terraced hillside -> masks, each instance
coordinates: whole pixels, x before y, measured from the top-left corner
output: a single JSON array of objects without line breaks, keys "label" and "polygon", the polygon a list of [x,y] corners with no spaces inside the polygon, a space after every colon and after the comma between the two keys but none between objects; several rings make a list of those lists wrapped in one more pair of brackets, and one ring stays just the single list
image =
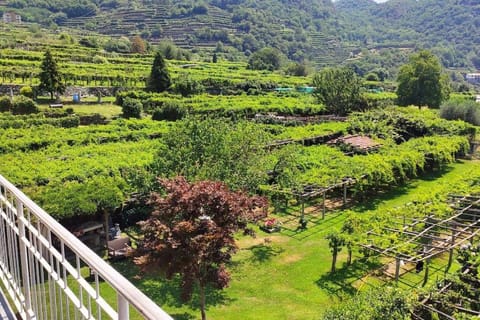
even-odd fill
[{"label": "terraced hillside", "polygon": [[[301,61],[306,59],[316,61],[318,65],[341,62],[345,55],[343,42],[336,36],[338,32],[332,11],[333,5],[329,0],[275,1],[219,1],[213,0],[200,3],[188,0],[176,1],[117,1],[114,6],[105,1],[95,4],[96,10],[73,11],[68,8],[69,1],[51,8],[35,0],[21,0],[22,4],[8,7],[21,14],[25,21],[54,22],[61,26],[96,32],[115,37],[140,35],[145,39],[154,44],[162,40],[170,40],[182,48],[212,52],[220,41],[229,50],[235,50],[248,55],[265,46],[276,47],[290,59]],[[37,14],[30,13],[27,4],[56,12],[40,19]],[[317,41],[317,34],[324,35],[328,41]]]},{"label": "terraced hillside", "polygon": [[[295,0],[210,0],[201,2],[190,0],[101,0],[97,1],[85,0],[79,3],[73,0],[43,2],[38,0],[22,0],[8,1],[0,0],[0,11],[13,10],[22,15],[22,20],[49,25],[57,24],[90,32],[97,32],[114,37],[139,35],[155,44],[163,40],[173,41],[177,46],[211,54],[214,50],[229,54],[236,59],[243,54],[247,56],[264,47],[273,47],[278,49],[290,59],[297,61],[311,60],[316,67],[351,63],[348,58],[361,58],[355,61],[355,70],[362,70],[362,75],[380,67],[387,69],[390,75],[395,76],[398,65],[391,57],[384,57],[390,54],[404,56],[399,48],[430,48],[441,60],[445,67],[464,72],[473,72],[480,67],[480,45],[478,41],[480,3],[476,0],[390,0],[384,3],[377,3],[373,0]],[[387,50],[387,54],[369,54],[362,52],[362,57],[357,54],[364,48],[381,48]]]}]

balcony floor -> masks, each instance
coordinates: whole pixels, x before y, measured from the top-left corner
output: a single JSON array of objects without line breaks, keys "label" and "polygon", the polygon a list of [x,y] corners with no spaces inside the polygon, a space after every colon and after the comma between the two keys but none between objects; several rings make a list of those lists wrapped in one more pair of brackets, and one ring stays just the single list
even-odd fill
[{"label": "balcony floor", "polygon": [[17,318],[14,314],[2,289],[0,287],[0,320],[16,320]]}]

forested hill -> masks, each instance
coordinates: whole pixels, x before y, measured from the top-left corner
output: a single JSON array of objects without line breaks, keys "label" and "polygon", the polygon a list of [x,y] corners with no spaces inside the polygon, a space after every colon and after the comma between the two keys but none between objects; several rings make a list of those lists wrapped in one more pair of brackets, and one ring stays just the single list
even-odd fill
[{"label": "forested hill", "polygon": [[0,0],[0,10],[14,10],[21,14],[24,21],[32,21],[47,25],[55,24],[100,32],[115,36],[128,36],[139,35],[153,43],[167,38],[183,48],[207,51],[242,52],[247,55],[265,46],[277,47],[291,60],[312,60],[318,66],[345,63],[355,64],[358,70],[371,69],[369,64],[374,63],[388,69],[402,58],[387,58],[393,54],[402,56],[419,47],[432,49],[447,67],[471,69],[475,66],[480,69],[480,36],[480,0],[390,0],[382,4],[368,0],[271,0],[82,0]]},{"label": "forested hill", "polygon": [[371,0],[339,0],[335,5],[336,11],[343,24],[343,28],[348,34],[345,38],[358,42],[363,42],[368,48],[381,47],[424,47],[432,50],[441,58],[444,65],[451,68],[473,67],[480,68],[480,39],[479,35],[480,27],[480,0],[390,0],[385,3],[378,4]]}]

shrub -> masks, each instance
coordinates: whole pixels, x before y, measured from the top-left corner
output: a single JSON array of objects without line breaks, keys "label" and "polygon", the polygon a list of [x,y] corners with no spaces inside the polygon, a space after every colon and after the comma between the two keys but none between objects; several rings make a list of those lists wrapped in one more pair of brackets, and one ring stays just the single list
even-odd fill
[{"label": "shrub", "polygon": [[380,81],[379,76],[375,73],[372,72],[372,73],[367,74],[365,78],[368,81],[378,81],[376,82]]},{"label": "shrub", "polygon": [[249,59],[247,69],[256,70],[271,70],[269,71],[278,70],[281,66],[281,62],[282,58],[280,52],[276,49],[266,47],[252,54]]},{"label": "shrub", "polygon": [[13,106],[12,102],[8,96],[0,96],[0,112],[7,112],[11,111]]},{"label": "shrub", "polygon": [[477,126],[480,125],[480,105],[474,101],[470,101],[460,100],[451,99],[443,104],[440,109],[440,116],[445,119],[450,120],[462,120]]},{"label": "shrub", "polygon": [[193,79],[187,75],[182,75],[176,80],[174,88],[174,92],[177,93],[181,94],[183,96],[188,96],[201,93],[205,90],[204,89],[203,85],[198,81],[194,79]]},{"label": "shrub", "polygon": [[187,113],[187,110],[185,106],[177,102],[170,102],[168,101],[163,104],[162,108],[155,109],[152,115],[152,120],[156,120],[158,121],[163,120],[174,121],[182,119]]},{"label": "shrub", "polygon": [[305,63],[302,63],[295,62],[288,64],[285,70],[286,75],[301,76],[307,76],[308,74],[308,69]]},{"label": "shrub", "polygon": [[137,99],[129,98],[125,98],[122,105],[122,116],[125,118],[141,118],[141,114],[143,109],[141,101]]},{"label": "shrub", "polygon": [[33,100],[27,97],[23,96],[16,96],[18,97],[14,98],[12,109],[12,113],[15,114],[19,115],[37,113],[39,112],[38,106],[36,104]]},{"label": "shrub", "polygon": [[25,86],[20,89],[20,95],[30,98],[33,98],[33,89],[29,86]]},{"label": "shrub", "polygon": [[79,126],[80,124],[80,118],[77,116],[69,116],[67,117],[66,117],[59,119],[59,123],[58,126],[65,128],[74,128]]}]

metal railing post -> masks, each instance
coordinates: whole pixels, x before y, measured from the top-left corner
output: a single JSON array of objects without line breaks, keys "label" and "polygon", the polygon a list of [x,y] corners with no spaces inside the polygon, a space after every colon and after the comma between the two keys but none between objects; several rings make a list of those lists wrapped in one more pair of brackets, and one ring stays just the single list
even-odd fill
[{"label": "metal railing post", "polygon": [[24,303],[25,312],[27,319],[31,319],[31,315],[32,307],[31,303],[30,280],[28,268],[28,261],[27,248],[25,242],[26,237],[25,236],[24,212],[23,203],[17,199],[17,216],[18,220],[19,240],[21,270],[23,290],[25,300]]},{"label": "metal railing post", "polygon": [[129,320],[129,304],[127,300],[119,293],[117,293],[118,313],[118,319],[121,320]]}]

